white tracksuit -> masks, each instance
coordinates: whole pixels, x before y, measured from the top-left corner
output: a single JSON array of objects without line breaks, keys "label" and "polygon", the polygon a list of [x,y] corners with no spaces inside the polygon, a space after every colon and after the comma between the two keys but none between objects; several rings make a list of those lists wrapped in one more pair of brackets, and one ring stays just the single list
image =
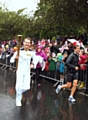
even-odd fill
[{"label": "white tracksuit", "polygon": [[[16,103],[17,105],[21,105],[22,93],[28,90],[29,88],[30,90],[30,67],[31,57],[34,61],[35,59],[35,53],[32,51],[30,51],[20,50],[20,53],[18,61],[18,68],[16,72],[16,87],[15,85],[16,89]],[[13,56],[10,61],[10,62],[13,61],[14,62],[17,52],[15,52]]]},{"label": "white tracksuit", "polygon": [[[16,105],[22,106],[21,105],[22,93],[30,89],[30,80],[31,82],[30,78],[31,80],[30,71],[30,67],[31,57],[33,59],[33,63],[35,67],[35,69],[37,64],[40,60],[41,64],[44,63],[43,58],[38,57],[40,58],[38,58],[35,54],[35,52],[31,51],[20,50],[20,53],[18,61],[18,68],[16,72]],[[17,53],[16,51],[10,61],[12,64],[15,60],[15,58],[17,54]]]}]

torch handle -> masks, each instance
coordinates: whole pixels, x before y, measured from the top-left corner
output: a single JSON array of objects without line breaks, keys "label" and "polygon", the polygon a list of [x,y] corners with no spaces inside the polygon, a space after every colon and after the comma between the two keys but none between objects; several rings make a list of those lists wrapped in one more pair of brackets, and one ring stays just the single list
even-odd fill
[{"label": "torch handle", "polygon": [[[22,35],[18,35],[18,39],[17,50],[17,54],[19,57],[21,45],[22,38]],[[18,59],[16,59],[16,71],[18,68]]]}]

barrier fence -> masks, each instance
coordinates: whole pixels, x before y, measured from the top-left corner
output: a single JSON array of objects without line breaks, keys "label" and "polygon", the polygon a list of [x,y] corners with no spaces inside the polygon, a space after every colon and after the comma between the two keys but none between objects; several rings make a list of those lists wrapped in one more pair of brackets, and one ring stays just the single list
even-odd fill
[{"label": "barrier fence", "polygon": [[[53,81],[55,81],[54,87],[56,87],[61,81],[59,80],[63,79],[64,84],[67,80],[67,70],[65,65],[64,67],[64,71],[62,75],[62,72],[61,74],[59,70],[51,71],[49,70],[45,71],[47,70],[41,71],[40,76],[46,79]],[[3,69],[8,69],[14,71],[12,72],[16,72],[16,63],[10,63],[10,59],[12,55],[8,54],[5,54],[5,57],[1,57],[0,60],[0,68]],[[88,72],[88,66],[85,72],[84,70],[83,76],[82,76],[84,80],[83,80],[86,84],[86,81],[88,77],[87,78]],[[31,72],[31,77],[33,77],[36,73],[34,69],[32,69]]]},{"label": "barrier fence", "polygon": [[8,69],[7,68],[15,70],[16,69],[15,65],[16,67],[16,63],[10,63],[10,59],[12,56],[12,55],[5,53],[3,58],[1,55],[0,62],[0,67],[4,69]]}]

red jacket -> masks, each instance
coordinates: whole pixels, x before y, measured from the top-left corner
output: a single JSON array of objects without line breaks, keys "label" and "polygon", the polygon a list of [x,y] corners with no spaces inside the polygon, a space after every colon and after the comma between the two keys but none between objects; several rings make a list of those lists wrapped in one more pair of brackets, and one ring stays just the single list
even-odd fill
[{"label": "red jacket", "polygon": [[86,70],[86,65],[87,55],[85,54],[83,55],[81,55],[80,58],[79,62],[80,68],[80,70]]}]

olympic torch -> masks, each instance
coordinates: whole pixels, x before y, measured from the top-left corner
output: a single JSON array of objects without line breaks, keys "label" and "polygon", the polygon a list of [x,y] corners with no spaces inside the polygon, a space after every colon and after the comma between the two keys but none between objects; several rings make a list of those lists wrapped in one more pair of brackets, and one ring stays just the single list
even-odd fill
[{"label": "olympic torch", "polygon": [[[17,55],[19,56],[21,46],[22,36],[23,35],[18,35],[18,39],[17,50]],[[18,59],[16,59],[16,71],[18,68]]]}]

